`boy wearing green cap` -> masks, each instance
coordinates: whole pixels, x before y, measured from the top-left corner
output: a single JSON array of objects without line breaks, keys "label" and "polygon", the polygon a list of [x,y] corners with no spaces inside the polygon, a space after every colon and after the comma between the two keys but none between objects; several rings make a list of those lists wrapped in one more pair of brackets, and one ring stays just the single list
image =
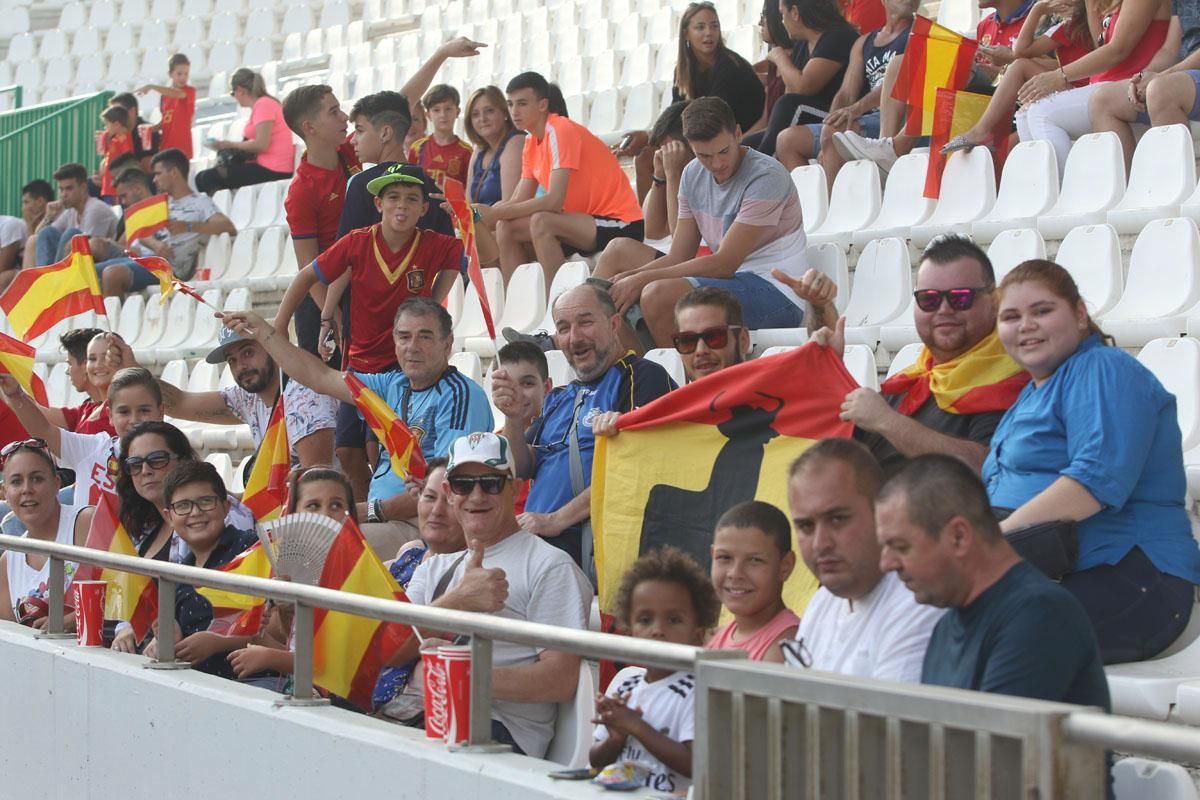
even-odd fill
[{"label": "boy wearing green cap", "polygon": [[[297,274],[281,303],[277,318],[289,319],[297,304],[318,281],[330,287],[343,273],[350,272],[350,289],[354,298],[350,320],[350,340],[343,368],[366,373],[386,372],[397,367],[391,324],[402,301],[419,295],[442,301],[458,278],[463,251],[461,243],[453,237],[416,227],[419,220],[428,210],[431,181],[419,167],[397,163],[369,182],[367,187],[383,217],[380,223],[349,232]],[[321,339],[340,333],[333,316],[340,302],[340,292],[333,286],[327,293],[322,316]]]}]

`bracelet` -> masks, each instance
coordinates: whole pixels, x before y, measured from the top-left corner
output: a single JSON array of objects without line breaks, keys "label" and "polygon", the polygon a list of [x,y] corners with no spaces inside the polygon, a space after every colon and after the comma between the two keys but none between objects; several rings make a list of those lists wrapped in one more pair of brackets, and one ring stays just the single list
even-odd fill
[{"label": "bracelet", "polygon": [[660,178],[655,175],[651,175],[652,182],[656,185],[665,186],[667,182],[665,178]]},{"label": "bracelet", "polygon": [[1071,81],[1067,77],[1063,68],[1064,67],[1060,65],[1059,71],[1062,78],[1066,84],[1070,85]]}]

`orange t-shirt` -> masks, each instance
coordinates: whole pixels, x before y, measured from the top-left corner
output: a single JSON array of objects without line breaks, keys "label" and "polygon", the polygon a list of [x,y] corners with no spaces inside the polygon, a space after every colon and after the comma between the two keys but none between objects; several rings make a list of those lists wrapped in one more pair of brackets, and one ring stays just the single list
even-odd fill
[{"label": "orange t-shirt", "polygon": [[105,156],[102,165],[102,177],[101,196],[106,197],[115,197],[114,177],[111,172],[109,166],[115,158],[124,153],[133,151],[133,143],[132,136],[129,132],[107,137]]},{"label": "orange t-shirt", "polygon": [[524,143],[522,177],[534,179],[543,190],[548,190],[551,171],[557,169],[569,169],[571,173],[563,211],[571,213],[579,213],[631,222],[643,219],[642,211],[628,178],[607,146],[586,128],[562,116],[550,114],[543,138],[539,141],[532,135],[527,136]]}]

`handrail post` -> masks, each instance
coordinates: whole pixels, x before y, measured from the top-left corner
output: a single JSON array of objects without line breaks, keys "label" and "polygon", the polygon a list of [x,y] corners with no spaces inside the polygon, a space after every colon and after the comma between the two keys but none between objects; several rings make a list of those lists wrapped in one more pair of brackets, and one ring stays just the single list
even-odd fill
[{"label": "handrail post", "polygon": [[175,629],[176,625],[175,614],[176,583],[165,579],[158,579],[158,628],[155,638],[157,651],[156,658],[144,664],[144,668],[161,670],[188,669],[192,666],[189,662],[177,661],[175,655],[176,642]]},{"label": "handrail post", "polygon": [[734,762],[741,754],[731,752],[737,743],[744,743],[744,738],[736,730],[729,703],[715,702],[705,673],[707,668],[720,665],[711,662],[745,661],[747,653],[741,650],[703,650],[698,652],[693,670],[696,683],[694,696],[695,710],[695,730],[693,766],[693,787],[695,800],[719,800],[724,797],[731,797],[731,774],[716,774],[712,768],[717,764]]},{"label": "handrail post", "polygon": [[36,634],[36,638],[45,639],[68,639],[75,638],[75,634],[65,632],[65,565],[63,559],[50,556],[49,561],[49,589],[47,625],[45,631]]},{"label": "handrail post", "polygon": [[511,752],[511,746],[495,742],[492,738],[492,690],[493,644],[492,640],[478,635],[472,635],[470,644],[471,648],[470,673],[470,717],[467,742],[462,745],[451,745],[450,750],[455,751],[478,753],[492,753]]},{"label": "handrail post", "polygon": [[294,656],[292,693],[276,699],[276,705],[311,706],[328,705],[330,700],[314,695],[313,687],[314,647],[314,608],[297,602],[294,606]]}]

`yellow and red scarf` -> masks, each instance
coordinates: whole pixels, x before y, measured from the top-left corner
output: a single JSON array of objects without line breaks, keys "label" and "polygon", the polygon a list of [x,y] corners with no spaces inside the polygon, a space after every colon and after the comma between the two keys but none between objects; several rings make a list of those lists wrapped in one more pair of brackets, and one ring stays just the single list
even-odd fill
[{"label": "yellow and red scarf", "polygon": [[923,347],[914,365],[887,379],[880,388],[884,395],[905,395],[897,410],[911,417],[932,395],[941,411],[954,414],[970,414],[1008,410],[1030,378],[1028,374],[1011,359],[1000,342],[995,330],[960,357],[935,365],[929,347]]}]

